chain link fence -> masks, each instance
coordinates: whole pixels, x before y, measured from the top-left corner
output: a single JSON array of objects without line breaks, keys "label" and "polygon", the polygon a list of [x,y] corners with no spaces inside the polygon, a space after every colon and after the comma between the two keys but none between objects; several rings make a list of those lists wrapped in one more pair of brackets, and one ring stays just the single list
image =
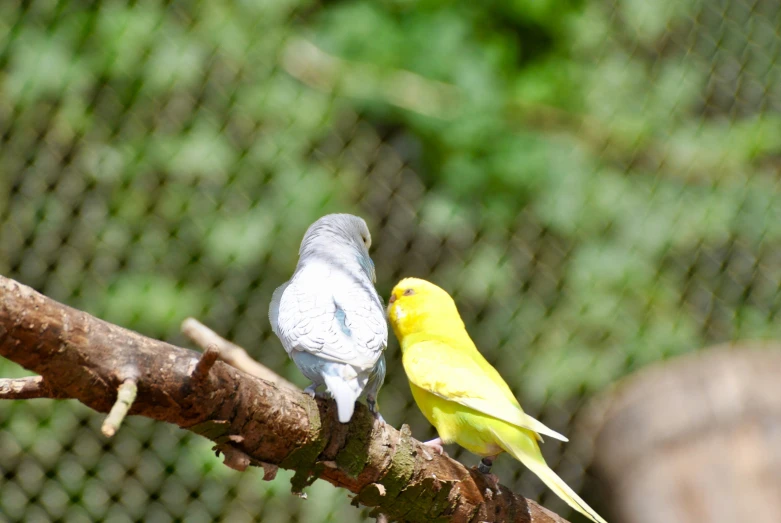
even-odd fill
[{"label": "chain link fence", "polygon": [[[267,309],[272,292],[293,270],[305,227],[325,212],[361,214],[370,225],[380,294],[385,297],[401,276],[425,277],[452,291],[471,335],[534,416],[577,440],[574,418],[590,397],[621,377],[645,365],[718,342],[781,337],[781,66],[781,3],[766,0],[442,2],[277,0],[218,2],[4,0],[0,10],[0,271],[60,301],[144,334],[187,346],[178,326],[187,315],[196,317],[290,380],[306,384],[268,328]],[[0,521],[264,521],[366,521],[366,513],[351,507],[345,492],[317,481],[305,502],[290,495],[286,472],[269,484],[258,469],[239,474],[220,464],[207,441],[161,423],[130,418],[111,441],[99,435],[101,416],[74,402],[34,401],[0,402]],[[379,396],[384,416],[395,427],[408,422],[419,440],[435,435],[412,402],[395,340],[390,340],[387,381]],[[505,484],[575,521],[581,520],[519,464],[505,457],[493,469]],[[589,485],[587,443],[543,446],[550,463],[576,491]],[[24,370],[0,360],[1,377],[24,376]],[[473,455],[451,448],[468,466],[478,462]],[[607,502],[589,496],[597,510]]]}]

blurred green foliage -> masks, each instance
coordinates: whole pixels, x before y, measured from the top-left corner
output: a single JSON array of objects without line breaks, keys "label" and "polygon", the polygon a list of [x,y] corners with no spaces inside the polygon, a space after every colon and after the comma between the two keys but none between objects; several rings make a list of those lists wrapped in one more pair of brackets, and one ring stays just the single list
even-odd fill
[{"label": "blurred green foliage", "polygon": [[[62,301],[150,335],[184,343],[176,333],[183,317],[197,316],[291,379],[301,380],[271,336],[265,316],[271,291],[291,274],[305,226],[326,212],[347,211],[367,217],[373,232],[379,289],[384,296],[401,275],[424,276],[453,291],[477,343],[534,413],[551,403],[571,412],[579,400],[641,366],[720,341],[781,336],[781,189],[778,184],[781,149],[781,42],[776,27],[781,8],[772,0],[664,0],[460,2],[443,0],[174,2],[4,2],[0,4],[0,270]],[[418,437],[429,429],[412,407],[394,344],[383,407],[394,426],[411,419]],[[11,411],[2,406],[0,422],[7,430]],[[33,437],[21,427],[16,438]],[[2,363],[3,375],[17,372]]]}]

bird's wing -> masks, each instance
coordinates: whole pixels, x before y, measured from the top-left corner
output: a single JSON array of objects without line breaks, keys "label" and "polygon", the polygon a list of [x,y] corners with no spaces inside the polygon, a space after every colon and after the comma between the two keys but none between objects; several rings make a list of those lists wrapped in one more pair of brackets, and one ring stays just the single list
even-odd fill
[{"label": "bird's wing", "polygon": [[332,361],[349,364],[362,369],[369,369],[373,367],[387,345],[387,326],[380,300],[368,278],[343,274],[337,270],[332,270],[325,279],[321,274],[317,279],[306,277],[294,278],[281,295],[278,318],[279,336],[288,352],[292,350],[302,350]]},{"label": "bird's wing", "polygon": [[279,337],[279,329],[278,324],[280,304],[283,293],[288,286],[290,282],[286,282],[274,291],[269,308],[269,319],[271,326],[273,332]]},{"label": "bird's wing", "polygon": [[369,278],[362,275],[360,278],[350,277],[350,284],[340,285],[334,288],[334,301],[336,308],[336,319],[340,332],[346,335],[355,345],[357,351],[367,356],[374,366],[380,356],[387,346],[388,336],[388,327],[382,302]]},{"label": "bird's wing", "polygon": [[566,437],[548,427],[525,413],[518,404],[510,401],[506,396],[502,386],[494,380],[501,379],[497,374],[493,377],[486,373],[474,359],[440,341],[432,340],[415,343],[404,351],[403,360],[408,379],[417,386],[437,396],[483,413],[522,428],[563,441],[569,441]]},{"label": "bird's wing", "polygon": [[384,355],[381,355],[374,367],[370,372],[366,388],[367,394],[367,398],[376,400],[377,394],[379,390],[383,385],[386,374],[386,364]]}]

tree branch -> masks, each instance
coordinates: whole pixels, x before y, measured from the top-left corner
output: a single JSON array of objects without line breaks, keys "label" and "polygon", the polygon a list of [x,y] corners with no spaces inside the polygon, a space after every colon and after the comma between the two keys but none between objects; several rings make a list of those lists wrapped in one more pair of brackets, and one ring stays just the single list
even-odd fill
[{"label": "tree branch", "polygon": [[31,376],[17,379],[0,379],[0,399],[35,399],[39,398],[60,399],[69,397],[59,393],[51,387],[50,383],[46,381],[40,376]]},{"label": "tree branch", "polygon": [[76,399],[98,412],[110,411],[121,385],[130,379],[138,388],[134,402],[122,396],[129,413],[171,423],[211,439],[225,456],[226,465],[242,470],[248,465],[264,466],[266,479],[271,479],[276,466],[294,470],[293,491],[299,493],[318,477],[356,494],[353,503],[376,507],[373,514],[386,514],[390,520],[417,521],[446,520],[456,522],[485,521],[563,523],[561,518],[502,486],[496,491],[475,468],[469,469],[445,456],[426,457],[420,442],[412,438],[408,426],[404,425],[400,431],[376,421],[365,406],[359,405],[350,424],[339,424],[332,400],[314,399],[301,392],[244,373],[218,360],[204,370],[202,380],[192,377],[205,355],[153,340],[58,303],[14,281],[0,276],[0,354],[43,377],[21,380],[6,380],[0,391],[10,390],[9,381],[19,382],[26,393],[0,394],[0,398],[52,397]]},{"label": "tree branch", "polygon": [[251,375],[279,385],[298,390],[298,387],[256,361],[242,348],[223,338],[203,324],[193,318],[187,318],[182,322],[181,330],[187,337],[207,352],[211,348],[216,349],[219,359]]}]

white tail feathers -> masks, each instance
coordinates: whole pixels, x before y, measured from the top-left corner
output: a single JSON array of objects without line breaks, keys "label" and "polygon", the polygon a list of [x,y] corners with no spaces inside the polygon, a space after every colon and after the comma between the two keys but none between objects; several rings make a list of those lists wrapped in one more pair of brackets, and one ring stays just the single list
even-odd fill
[{"label": "white tail feathers", "polygon": [[353,415],[355,403],[362,391],[362,389],[357,379],[346,380],[339,376],[329,375],[327,374],[323,376],[326,386],[337,403],[338,416],[340,423],[348,423]]},{"label": "white tail feathers", "polygon": [[502,448],[522,463],[533,472],[553,491],[572,508],[582,514],[595,523],[608,523],[596,512],[555,473],[545,462],[535,441],[519,431],[519,437],[528,438],[532,448],[537,452],[533,454],[526,451],[522,445],[513,445],[495,431],[492,431],[497,440]]}]

